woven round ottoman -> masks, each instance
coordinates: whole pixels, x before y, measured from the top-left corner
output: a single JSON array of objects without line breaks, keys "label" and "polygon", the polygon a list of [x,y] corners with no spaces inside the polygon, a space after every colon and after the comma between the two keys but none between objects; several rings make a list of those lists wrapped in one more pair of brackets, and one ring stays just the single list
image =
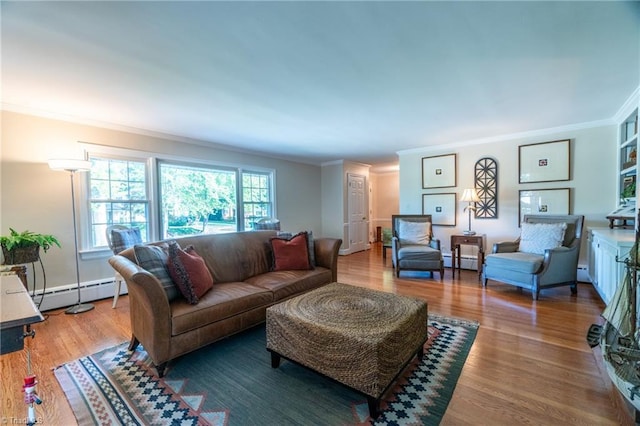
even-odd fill
[{"label": "woven round ottoman", "polygon": [[427,304],[421,300],[339,283],[332,283],[268,308],[266,314],[266,330],[267,350],[271,352],[272,368],[278,368],[281,357],[300,364],[337,381],[367,396],[371,418],[377,418],[380,400],[399,374],[415,355],[422,357],[424,344],[427,339]]}]

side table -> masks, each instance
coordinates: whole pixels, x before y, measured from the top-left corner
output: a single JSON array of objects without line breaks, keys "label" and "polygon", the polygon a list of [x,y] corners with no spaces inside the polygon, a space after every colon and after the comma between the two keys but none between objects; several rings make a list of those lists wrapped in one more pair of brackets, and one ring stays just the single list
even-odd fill
[{"label": "side table", "polygon": [[478,279],[481,279],[482,267],[484,260],[484,252],[483,248],[484,234],[478,235],[451,235],[452,265],[452,276],[455,277],[456,267],[460,273],[461,267],[461,254],[460,245],[469,245],[478,247]]},{"label": "side table", "polygon": [[382,251],[383,261],[386,260],[387,256],[387,252],[386,254],[387,249],[391,249],[392,247],[393,246],[389,243],[383,243],[382,247]]}]

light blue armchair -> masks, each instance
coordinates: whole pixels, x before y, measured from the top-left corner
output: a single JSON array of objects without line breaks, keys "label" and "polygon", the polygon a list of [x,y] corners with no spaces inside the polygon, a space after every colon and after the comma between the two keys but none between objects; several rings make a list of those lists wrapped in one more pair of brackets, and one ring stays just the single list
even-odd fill
[{"label": "light blue armchair", "polygon": [[392,215],[392,259],[397,278],[402,270],[430,271],[433,278],[435,270],[440,273],[440,280],[442,280],[444,275],[444,264],[440,246],[440,240],[434,238],[432,231],[432,219],[431,215]]},{"label": "light blue armchair", "polygon": [[531,290],[533,299],[538,301],[540,290],[560,286],[570,286],[572,295],[577,293],[577,270],[584,216],[580,215],[525,215],[522,225],[521,235],[519,239],[513,242],[503,242],[494,244],[492,253],[485,257],[482,280],[486,288],[488,280],[498,281]]}]

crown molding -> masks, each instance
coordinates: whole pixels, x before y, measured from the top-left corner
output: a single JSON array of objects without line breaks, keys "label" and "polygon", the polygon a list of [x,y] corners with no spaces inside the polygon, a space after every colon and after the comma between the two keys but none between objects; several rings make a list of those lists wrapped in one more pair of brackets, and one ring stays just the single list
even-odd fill
[{"label": "crown molding", "polygon": [[638,108],[640,101],[640,86],[638,86],[625,102],[612,119],[616,124],[624,121],[634,109]]},{"label": "crown molding", "polygon": [[288,157],[271,154],[260,151],[239,148],[232,145],[197,139],[165,132],[141,128],[119,124],[89,119],[71,115],[58,113],[2,102],[0,105],[0,110],[21,114],[62,121],[80,125],[102,128],[108,130],[117,131],[145,136],[204,147],[270,158],[315,166],[318,166],[317,162],[306,159]]}]

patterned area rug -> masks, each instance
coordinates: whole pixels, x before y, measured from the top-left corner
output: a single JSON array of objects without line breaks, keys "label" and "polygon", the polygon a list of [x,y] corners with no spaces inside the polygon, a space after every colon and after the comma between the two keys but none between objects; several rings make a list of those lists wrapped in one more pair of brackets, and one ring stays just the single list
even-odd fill
[{"label": "patterned area rug", "polygon": [[368,406],[364,396],[322,376],[285,360],[278,369],[271,369],[269,353],[265,350],[265,326],[257,327],[169,362],[164,379],[158,379],[145,352],[139,349],[132,353],[127,351],[126,343],[60,366],[54,371],[80,425],[119,425],[311,425],[399,425],[438,424],[443,417],[461,371],[477,332],[478,323],[433,315],[429,315],[429,338],[425,345],[425,355],[421,361],[415,359],[404,371],[381,405],[382,412],[374,422],[368,416]]}]

